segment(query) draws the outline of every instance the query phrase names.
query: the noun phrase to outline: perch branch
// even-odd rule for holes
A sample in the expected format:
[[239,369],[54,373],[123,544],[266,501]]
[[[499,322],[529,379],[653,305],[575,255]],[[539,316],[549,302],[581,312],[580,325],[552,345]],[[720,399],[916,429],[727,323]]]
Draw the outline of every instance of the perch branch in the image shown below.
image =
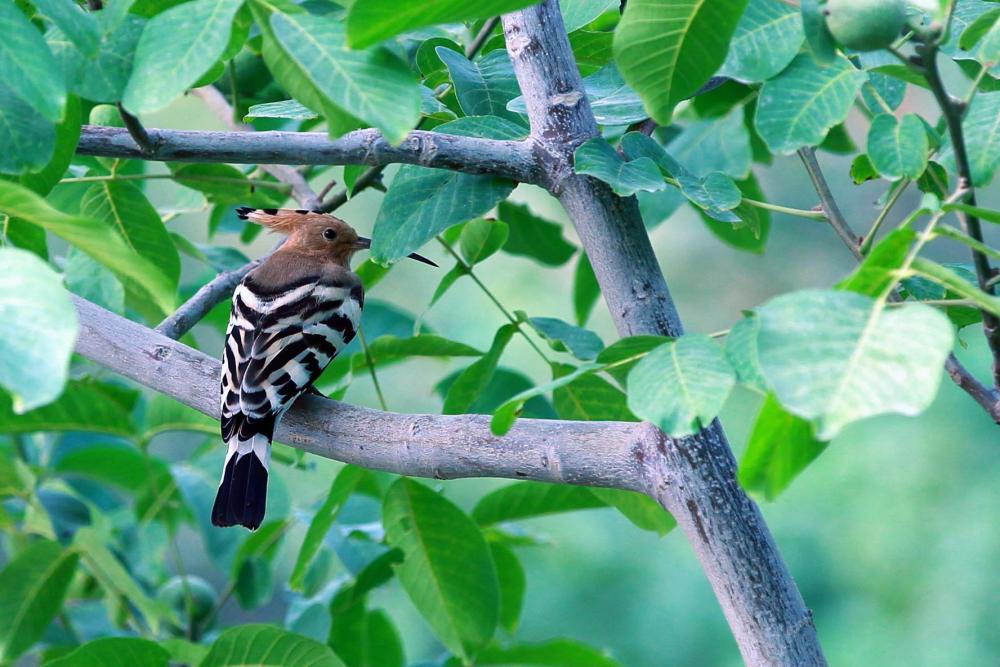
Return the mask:
[[150,154],[143,153],[125,128],[84,125],[76,152],[82,155],[187,162],[221,162],[239,164],[334,165],[355,164],[380,165],[404,163],[478,174],[491,174],[526,183],[536,183],[539,177],[535,159],[527,142],[477,138],[414,130],[397,146],[393,146],[375,129],[356,130],[332,141],[325,133],[276,131],[257,132],[225,131],[193,131],[158,129],[146,129],[156,149]]
[[[407,475],[445,479],[465,477],[498,477],[638,490],[642,487],[641,462],[645,430],[635,423],[520,419],[504,438],[491,434],[488,415],[408,415],[367,409],[307,394],[298,400],[280,423],[275,439],[311,453],[357,465]],[[75,351],[96,363],[212,417],[219,419],[218,388],[220,365],[218,360],[72,295],[81,325]]]
[[[752,667],[805,667],[826,665],[810,614],[783,562],[759,510],[736,482],[736,464],[720,425],[716,422],[694,437],[673,440],[649,424],[641,424],[646,491],[674,515],[692,545],[724,611],[745,662]],[[682,334],[681,322],[645,230],[635,197],[619,198],[604,183],[573,173],[572,152],[581,143],[599,133],[569,44],[557,2],[550,0],[502,18],[507,45],[527,107],[535,150],[547,159],[550,172],[546,183],[565,208],[581,239],[620,334]]]

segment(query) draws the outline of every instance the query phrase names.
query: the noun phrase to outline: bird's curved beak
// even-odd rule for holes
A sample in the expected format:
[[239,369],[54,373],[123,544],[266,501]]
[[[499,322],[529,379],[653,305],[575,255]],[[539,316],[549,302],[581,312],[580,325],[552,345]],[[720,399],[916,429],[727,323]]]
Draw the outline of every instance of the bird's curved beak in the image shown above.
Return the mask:
[[[431,260],[416,253],[411,253],[407,257],[434,267],[439,267],[436,263]],[[359,236],[354,247],[358,249],[370,249],[371,245],[371,239]]]

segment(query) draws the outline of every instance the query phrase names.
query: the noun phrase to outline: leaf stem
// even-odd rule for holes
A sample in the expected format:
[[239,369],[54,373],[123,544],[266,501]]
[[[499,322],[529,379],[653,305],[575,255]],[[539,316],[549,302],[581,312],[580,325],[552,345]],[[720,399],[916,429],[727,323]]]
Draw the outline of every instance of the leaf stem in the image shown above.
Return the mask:
[[375,368],[374,360],[369,347],[362,328],[359,323],[358,332],[358,337],[366,360],[366,364],[369,370],[380,406],[383,411],[388,411],[388,407],[379,382]]
[[886,219],[889,213],[898,201],[904,191],[911,182],[909,178],[904,178],[897,183],[896,188],[892,193],[881,210],[868,231],[864,236],[859,249],[862,255],[867,256],[873,244],[875,238],[880,228]]
[[547,356],[535,342],[523,329],[521,321],[514,317],[492,292],[473,271],[473,267],[468,264],[441,235],[437,235],[436,239],[456,261],[464,271],[489,298],[494,304],[523,337],[535,351],[547,364],[552,364]]

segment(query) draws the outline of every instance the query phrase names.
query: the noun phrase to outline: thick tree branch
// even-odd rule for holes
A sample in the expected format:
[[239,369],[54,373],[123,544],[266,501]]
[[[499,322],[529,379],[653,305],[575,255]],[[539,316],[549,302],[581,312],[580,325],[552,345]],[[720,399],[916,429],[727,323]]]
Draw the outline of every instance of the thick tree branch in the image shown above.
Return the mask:
[[[465,477],[494,477],[641,490],[644,482],[640,471],[643,453],[650,446],[642,442],[646,432],[636,423],[610,422],[579,422],[521,419],[504,438],[491,434],[488,415],[409,415],[377,411],[309,395],[300,398],[279,425],[275,439],[311,453],[367,467],[401,474],[445,479]],[[101,308],[79,297],[72,296],[81,326],[75,350],[88,359],[218,420],[219,416],[218,386],[221,363],[202,353]]]
[[[736,463],[721,428],[717,422],[697,436],[676,441],[645,423],[642,455],[648,493],[674,514],[691,543],[720,602],[745,661],[752,667],[825,665],[812,618],[782,560],[757,507],[742,490],[735,478]],[[503,18],[507,44],[527,106],[535,149],[551,169],[547,184],[566,209],[587,252],[620,334],[681,334],[682,326],[641,220],[635,198],[619,199],[602,183],[572,173],[572,150],[598,132],[568,41],[557,2],[550,0]]]
[[221,162],[239,164],[283,164],[292,165],[315,164],[335,165],[354,164],[380,165],[403,163],[480,174],[491,174],[526,183],[536,183],[540,177],[528,142],[485,139],[414,130],[399,146],[393,146],[375,129],[356,130],[332,141],[325,133],[276,131],[256,132],[225,132],[146,129],[156,150],[150,154],[144,153],[124,128],[84,125],[76,153],[83,155],[188,162]]

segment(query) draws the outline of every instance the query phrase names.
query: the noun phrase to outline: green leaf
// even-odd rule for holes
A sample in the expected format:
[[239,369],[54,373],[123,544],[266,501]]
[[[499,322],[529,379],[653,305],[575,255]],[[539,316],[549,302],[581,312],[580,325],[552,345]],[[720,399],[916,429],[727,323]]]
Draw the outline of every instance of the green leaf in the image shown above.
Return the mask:
[[771,226],[771,214],[769,210],[750,205],[746,200],[767,201],[766,195],[762,191],[755,175],[751,172],[749,177],[736,183],[743,198],[739,205],[731,211],[741,222],[736,224],[720,221],[718,212],[713,216],[707,210],[698,209],[703,221],[713,234],[727,244],[740,250],[757,254],[763,254],[768,239]]
[[78,329],[76,313],[58,274],[34,254],[15,248],[0,248],[0,265],[4,269],[0,274],[0,384],[11,392],[14,413],[20,414],[50,403],[61,394],[67,380],[69,364]]
[[530,257],[545,265],[552,266],[560,266],[566,263],[575,251],[575,247],[563,238],[561,225],[534,215],[526,205],[503,201],[498,206],[498,218],[508,225],[508,237],[502,248],[506,253]]
[[991,313],[995,316],[1000,317],[1000,298],[986,293],[960,276],[955,271],[933,261],[917,257],[912,264],[912,269],[915,274],[936,282],[964,298],[972,301],[981,309]]
[[11,174],[21,174],[42,169],[53,155],[56,143],[57,125],[43,116],[19,97],[0,78],[0,96],[4,101],[0,108],[0,173]]
[[527,401],[537,396],[541,396],[571,383],[579,377],[593,372],[599,368],[598,364],[588,362],[583,364],[571,373],[559,377],[547,383],[522,391],[509,399],[495,410],[491,423],[491,430],[495,436],[503,436],[512,428]]
[[861,153],[853,160],[850,170],[850,176],[855,185],[859,185],[865,182],[878,178],[879,172],[867,154]]
[[665,336],[651,335],[639,335],[620,339],[605,349],[598,357],[597,361],[601,364],[615,367],[603,369],[622,385],[626,385],[628,374],[639,360],[652,350],[671,340]]
[[686,335],[668,342],[653,350],[637,363],[628,376],[628,405],[638,417],[651,421],[669,435],[675,437],[691,435],[705,427],[717,416],[736,381],[735,371],[726,359],[720,346],[709,337],[701,335]]
[[[708,176],[713,172],[720,172],[737,179],[747,178],[750,173],[752,158],[750,136],[744,121],[744,116],[742,108],[737,107],[723,116],[698,121],[688,125],[668,144],[669,154],[695,176],[703,178]],[[630,138],[629,148],[634,149],[634,138]]]
[[303,581],[309,566],[321,547],[324,539],[344,504],[357,487],[365,472],[356,466],[346,465],[333,481],[326,499],[314,516],[304,538],[289,581],[289,586],[294,590],[302,590]]
[[466,413],[490,383],[496,370],[500,357],[518,328],[512,324],[502,326],[497,330],[490,348],[481,358],[466,368],[449,387],[446,394],[442,410],[443,414],[461,414]]
[[718,74],[748,83],[762,82],[775,76],[792,61],[802,45],[804,35],[800,13],[780,0],[749,0],[746,9],[737,25],[729,46],[728,55]]
[[158,632],[161,623],[165,620],[177,626],[178,621],[173,611],[165,603],[152,599],[146,594],[121,562],[108,547],[108,540],[91,527],[79,528],[74,537],[74,546],[81,554],[83,563],[94,578],[98,580],[108,594],[122,598],[139,611],[154,634]]
[[398,34],[426,26],[487,18],[516,10],[531,4],[533,0],[435,0],[428,2],[401,4],[392,0],[366,0],[352,4],[347,19],[348,38],[352,48],[363,48]]
[[[70,80],[73,91],[86,99],[98,102],[114,103],[121,100],[133,71],[136,50],[147,21],[130,13],[121,23],[102,39],[99,50],[95,56],[85,61],[80,61],[75,53],[71,51],[61,57],[65,60],[69,59],[75,67],[76,75]],[[96,14],[103,25],[109,24],[104,15],[108,13],[103,10]]]
[[125,293],[122,285],[115,275],[88,255],[74,247],[70,246],[67,253],[64,269],[64,278],[67,289],[81,297],[95,304],[120,315],[124,313],[124,303]]
[[[628,408],[625,394],[606,380],[596,375],[589,374],[578,377],[572,382],[553,391],[553,404],[559,418],[569,420],[594,421],[638,421]],[[561,364],[553,364],[553,376],[558,377],[572,372],[573,366]]]
[[527,481],[518,481],[487,493],[477,503],[472,513],[473,518],[481,527],[504,522],[522,520],[557,513],[587,509],[606,507],[606,503],[592,493],[591,489],[583,487]]
[[215,641],[200,667],[305,667],[344,667],[344,663],[327,646],[307,637],[286,631],[276,626],[257,624],[248,624],[226,629]]
[[603,342],[597,334],[589,330],[569,324],[557,318],[541,317],[528,318],[527,323],[557,351],[567,351],[577,358],[585,361],[595,359],[604,348]]
[[872,163],[881,174],[892,179],[904,177],[915,179],[922,174],[927,165],[929,144],[923,123],[916,114],[906,114],[900,122],[892,114],[880,114],[873,119],[869,130],[867,151]]
[[476,665],[497,665],[526,667],[537,665],[541,666],[578,667],[620,667],[620,664],[601,651],[576,641],[565,639],[555,639],[543,643],[533,644],[518,644],[506,647],[491,646],[482,652],[477,659]]
[[279,118],[297,120],[306,120],[318,118],[318,114],[295,100],[284,100],[282,101],[251,105],[243,120],[259,118]]
[[730,211],[737,207],[742,199],[742,193],[730,177],[718,172],[713,172],[702,178],[698,178],[671,156],[651,138],[639,132],[630,132],[623,137],[621,144],[626,155],[634,160],[647,159],[653,162],[662,174],[675,177],[683,195],[714,219],[724,222],[740,222],[740,219]]
[[82,10],[80,6],[71,0],[34,0],[35,5],[41,14],[50,19],[80,50],[84,55],[89,57],[96,54],[101,37],[97,22],[93,15]]
[[504,544],[490,541],[489,545],[498,576],[500,597],[499,624],[508,634],[513,634],[517,628],[522,608],[527,581],[523,566],[514,552]]
[[826,2],[822,0],[802,0],[801,5],[802,20],[805,38],[813,57],[818,63],[826,64],[834,62],[837,57],[837,51],[835,43],[826,23]]
[[[398,171],[380,207],[373,232],[372,259],[382,263],[392,262],[404,257],[449,227],[484,215],[512,192],[515,184],[505,179],[482,175],[475,175],[404,164]],[[498,139],[523,139],[526,134],[524,128],[497,117],[467,117],[435,127],[435,131],[450,134]]]
[[613,32],[579,30],[569,35],[570,44],[580,72],[586,77],[596,72],[605,66],[611,61],[613,53]]
[[597,497],[616,509],[637,527],[641,529],[657,533],[661,536],[666,534],[676,526],[676,522],[672,515],[650,497],[639,492],[608,488],[591,488],[591,492]]
[[[189,164],[170,164],[169,166],[176,182],[186,187],[203,193],[210,202],[231,204],[251,201],[254,197],[254,191],[245,174],[235,167],[225,164]],[[260,229],[255,225],[250,225],[251,228]]]
[[504,245],[508,237],[509,229],[506,223],[494,220],[476,219],[464,224],[459,241],[460,252],[469,266],[473,266],[494,254]]
[[989,209],[969,205],[962,203],[950,203],[942,205],[942,209],[946,211],[961,211],[977,217],[988,222],[996,224],[1000,224],[1000,211],[996,211]]
[[1000,30],[997,23],[1000,18],[1000,7],[988,10],[977,18],[962,31],[958,41],[959,48],[965,51],[973,51],[975,58],[985,66],[994,67],[1000,60]]
[[938,225],[934,231],[935,236],[944,237],[960,242],[990,258],[996,260],[1000,260],[1000,251],[980,241],[963,231],[949,225]]
[[814,437],[810,422],[795,416],[785,410],[773,394],[768,394],[757,417],[739,468],[739,482],[748,490],[762,493],[767,500],[772,500],[787,487],[796,476],[824,450],[827,444]]
[[134,281],[148,291],[158,305],[167,312],[172,311],[175,299],[175,285],[157,263],[151,262],[133,250],[120,234],[104,223],[90,218],[65,214],[49,205],[46,201],[23,187],[0,180],[0,212],[29,221],[59,236],[86,252],[122,277]]
[[623,197],[631,196],[640,190],[655,191],[664,189],[666,184],[655,162],[649,158],[644,156],[625,161],[603,137],[594,137],[577,148],[574,154],[574,169],[576,173],[590,175],[610,185],[616,194]]
[[149,440],[156,435],[167,432],[180,431],[203,433],[215,435],[219,429],[219,422],[163,394],[156,393],[148,400],[145,413],[145,420],[142,439]]
[[577,324],[581,326],[587,322],[597,301],[602,293],[586,253],[580,252],[574,276],[573,289],[573,305]]
[[838,288],[875,298],[886,292],[898,279],[897,271],[903,264],[912,244],[916,239],[916,233],[908,227],[899,227],[875,245],[861,264],[853,273],[838,284]]
[[619,0],[560,0],[559,6],[567,33],[571,33],[587,25],[605,13],[613,9],[617,11],[619,7]]
[[954,337],[951,325],[942,314],[927,306],[915,304],[891,309],[860,294],[830,291],[806,290],[776,297],[758,310],[761,326],[758,336],[759,358],[766,378],[783,406],[790,412],[816,423],[818,439],[831,440],[845,425],[863,418],[889,412],[914,415],[924,410],[936,395],[945,359],[951,349]]
[[180,272],[180,258],[158,213],[139,188],[127,181],[109,180],[93,184],[84,194],[80,204],[81,215],[97,220],[102,220],[119,232],[130,250],[158,268],[172,287],[176,287]]
[[209,652],[209,647],[201,644],[197,644],[181,638],[171,638],[160,641],[160,646],[169,652],[170,658],[173,662],[188,665],[200,665],[202,661]]
[[0,391],[0,432],[15,433],[28,433],[36,431],[88,431],[121,435],[126,437],[135,435],[135,428],[129,415],[130,407],[119,402],[110,387],[91,380],[70,380],[66,385],[66,390],[53,402],[21,414],[14,412],[11,398]]
[[642,97],[649,115],[662,125],[669,125],[674,106],[682,100],[693,95],[724,62],[730,40],[746,4],[746,0],[715,0],[709,3],[698,0],[630,0],[615,33],[614,48],[617,64],[625,79]]
[[439,494],[410,479],[402,478],[389,487],[383,505],[383,522],[388,543],[404,552],[404,560],[396,569],[397,577],[410,598],[441,642],[451,651],[466,661],[470,661],[480,649],[488,643],[497,628],[499,610],[499,584],[490,551],[478,527],[456,506]]
[[94,640],[86,643],[60,658],[45,662],[45,667],[138,667],[166,667],[171,656],[167,651],[155,642],[133,637],[109,637]]
[[234,18],[244,0],[192,0],[159,13],[146,23],[136,48],[132,73],[122,96],[122,104],[135,115],[160,110],[196,83],[221,57],[229,41]]
[[807,53],[796,57],[788,67],[776,77],[765,82],[761,89],[756,110],[755,124],[759,133],[772,152],[787,154],[805,146],[815,146],[822,142],[832,127],[844,121],[858,92],[867,78],[866,73],[853,67],[845,58],[840,57],[828,66],[819,66]]
[[[972,139],[967,141],[968,158],[974,186],[980,187],[989,185],[1000,163],[1000,91],[994,92],[977,94],[970,105],[962,122],[964,137]],[[955,166],[953,150],[950,143],[950,139],[946,139],[939,160],[954,173]]]
[[754,314],[741,320],[734,325],[726,339],[725,352],[726,357],[735,371],[738,381],[748,387],[762,393],[767,393],[767,385],[760,364],[757,347],[757,338],[760,327],[760,321]]
[[95,445],[65,453],[55,462],[53,469],[62,476],[71,477],[85,477],[118,487],[132,493],[139,493],[155,489],[159,492],[166,492],[168,486],[173,485],[173,480],[167,465],[161,459],[148,458],[135,448],[121,445]]
[[520,90],[507,52],[502,49],[491,51],[477,61],[469,61],[464,55],[444,46],[435,48],[438,56],[447,68],[462,110],[466,116],[499,116],[516,123],[522,122],[518,114],[508,111],[508,102],[520,96]]
[[0,661],[7,663],[12,662],[38,641],[60,610],[65,596],[75,573],[79,555],[71,550],[66,550],[56,543],[40,539],[29,546],[12,559],[0,573]]
[[[57,122],[62,118],[66,97],[66,91],[61,72],[42,36],[14,2],[2,2],[0,6],[0,34],[4,35],[0,43],[0,80],[20,99],[48,121]],[[10,104],[10,99],[5,97],[4,105]]]
[[380,47],[358,51],[348,49],[344,25],[327,15],[274,12],[270,18],[271,28],[283,48],[299,65],[319,91],[337,107],[358,118],[367,121],[382,131],[392,144],[400,143],[419,120],[421,93],[417,80],[405,64],[389,51]]

